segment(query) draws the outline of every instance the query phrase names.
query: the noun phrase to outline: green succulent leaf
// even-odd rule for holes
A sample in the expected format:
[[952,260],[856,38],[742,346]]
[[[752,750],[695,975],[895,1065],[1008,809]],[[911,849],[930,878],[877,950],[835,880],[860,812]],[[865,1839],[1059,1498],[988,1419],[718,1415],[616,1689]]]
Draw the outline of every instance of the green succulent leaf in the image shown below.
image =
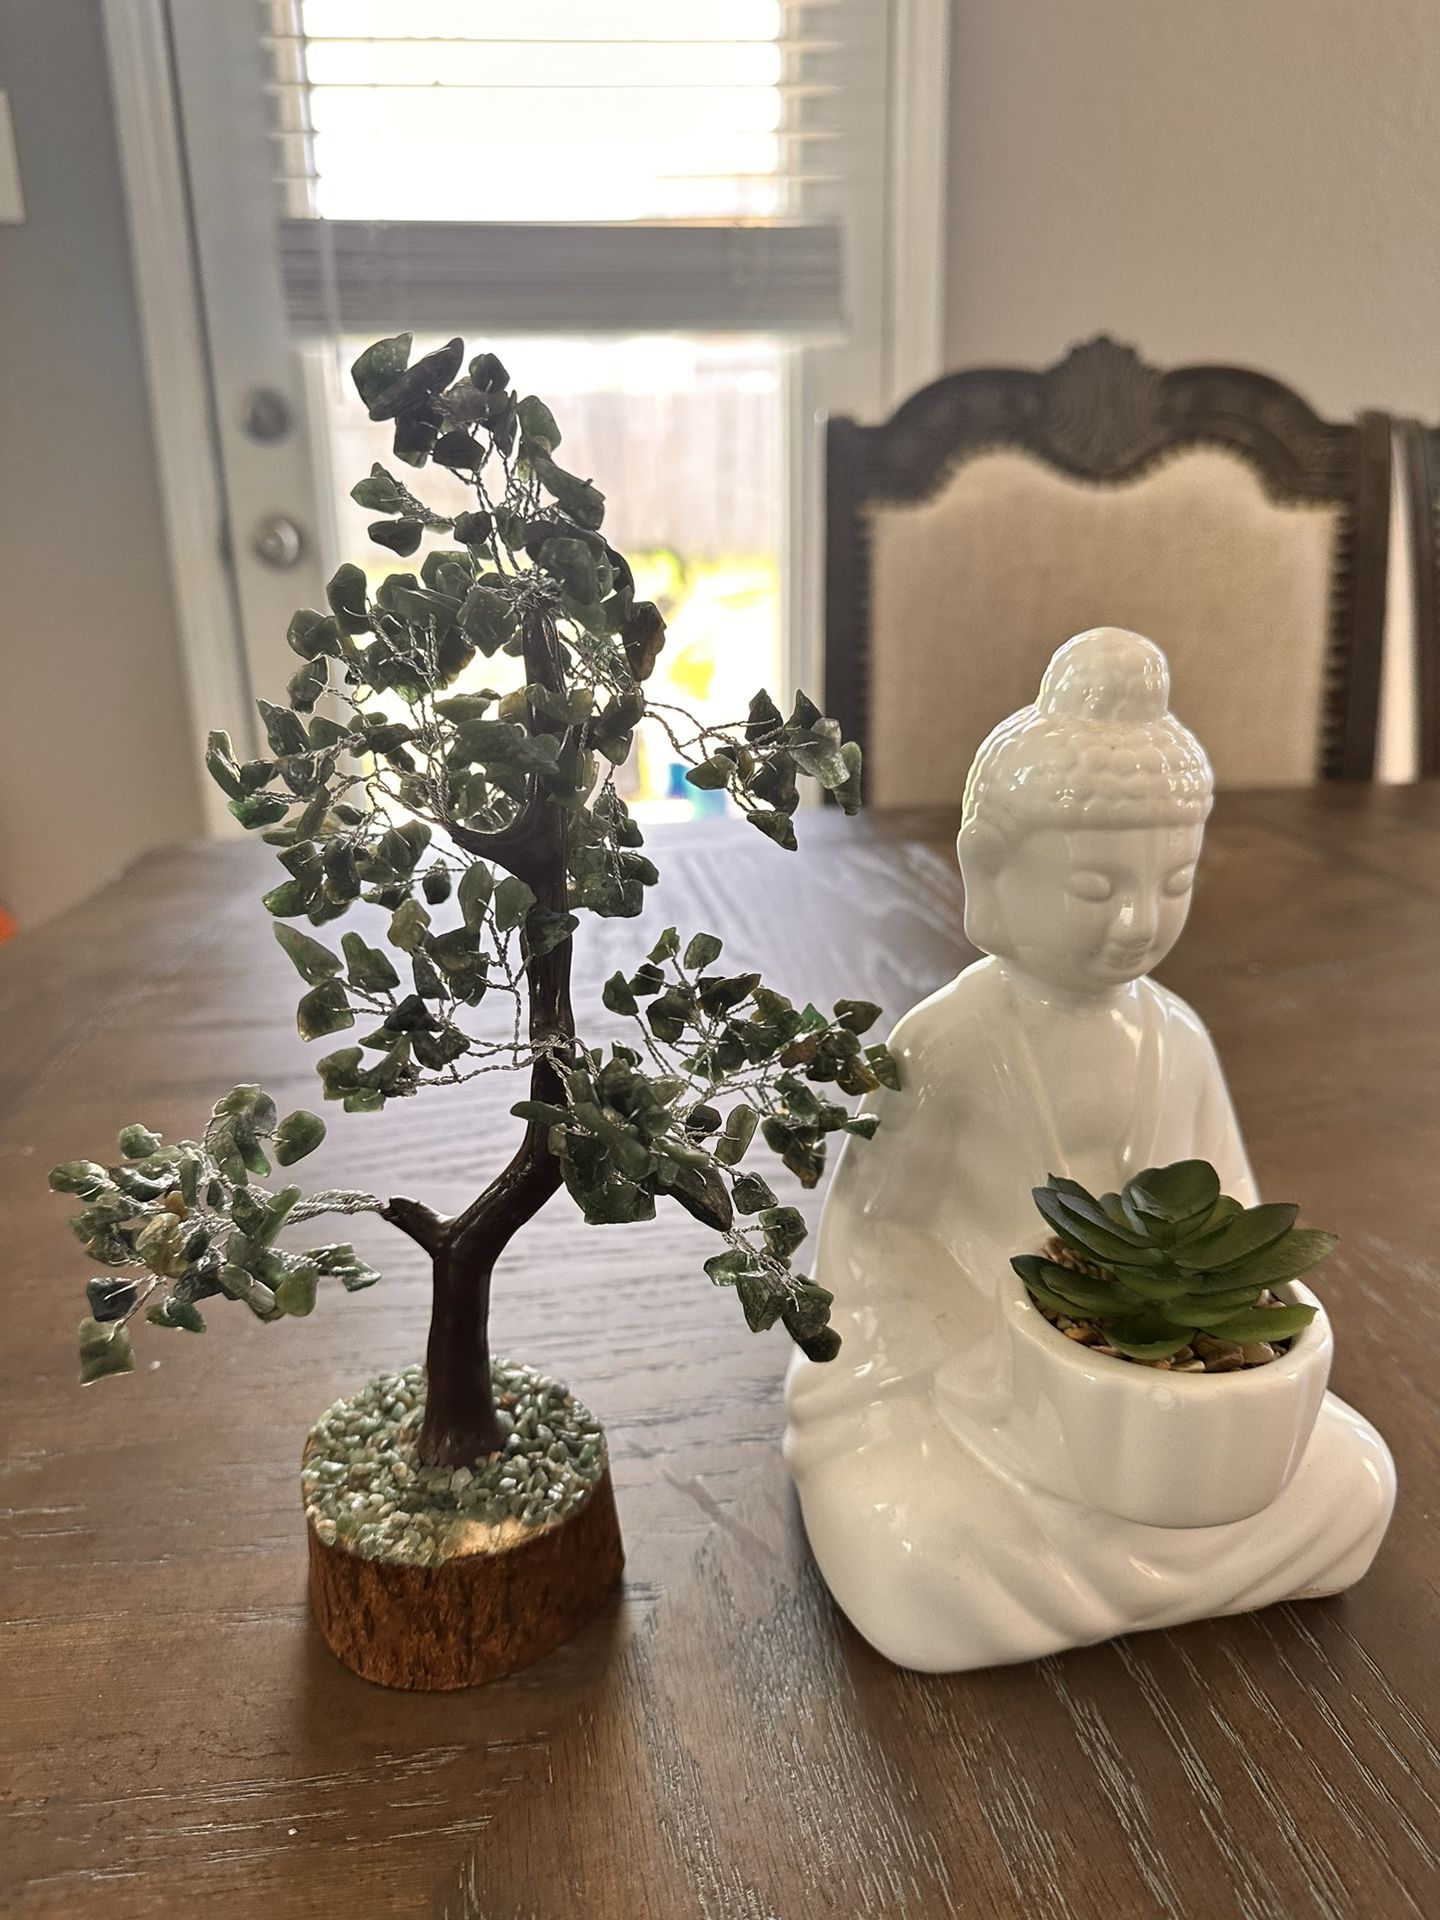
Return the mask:
[[1029,1288],[1042,1290],[1048,1299],[1062,1301],[1067,1312],[1073,1315],[1092,1313],[1123,1313],[1133,1304],[1120,1284],[1098,1280],[1034,1255],[1023,1255],[1012,1258],[1012,1267]]
[[1209,1332],[1237,1313],[1253,1306],[1258,1302],[1260,1291],[1259,1287],[1247,1286],[1234,1288],[1216,1289],[1210,1292],[1174,1295],[1165,1302],[1162,1309],[1165,1319],[1175,1325]]
[[1224,1224],[1219,1231],[1205,1238],[1180,1247],[1176,1253],[1177,1264],[1187,1272],[1211,1272],[1226,1268],[1271,1246],[1291,1230],[1298,1215],[1298,1207],[1291,1204],[1270,1203],[1248,1208]]
[[1328,1257],[1339,1243],[1335,1233],[1297,1227],[1260,1251],[1213,1271],[1213,1278],[1229,1285],[1245,1284],[1252,1287],[1272,1288],[1305,1275]]
[[1043,1218],[1063,1240],[1084,1255],[1107,1264],[1116,1263],[1143,1267],[1160,1265],[1165,1257],[1162,1249],[1146,1247],[1133,1234],[1124,1233],[1110,1222],[1096,1203],[1090,1203],[1095,1217],[1080,1214],[1068,1196],[1047,1187],[1032,1190],[1035,1203]]
[[1314,1319],[1317,1309],[1311,1305],[1291,1304],[1277,1307],[1258,1307],[1240,1312],[1209,1329],[1211,1336],[1219,1340],[1240,1343],[1285,1340],[1303,1331]]
[[1203,1160],[1191,1159],[1160,1168],[1147,1168],[1127,1183],[1126,1192],[1140,1212],[1165,1222],[1182,1223],[1209,1212],[1220,1197],[1220,1180],[1215,1168]]
[[1082,1221],[1111,1239],[1117,1239],[1135,1251],[1144,1249],[1155,1237],[1151,1228],[1144,1225],[1131,1226],[1124,1216],[1118,1222],[1101,1201],[1097,1201],[1081,1186],[1072,1180],[1051,1174],[1047,1180],[1048,1189],[1058,1195],[1062,1204],[1056,1213],[1065,1219]]
[[1105,1327],[1105,1336],[1108,1344],[1127,1357],[1138,1360],[1156,1360],[1170,1357],[1190,1342],[1187,1331],[1167,1331],[1152,1321],[1134,1320],[1110,1324]]
[[1214,1167],[1194,1159],[1143,1171],[1121,1190],[1095,1198],[1076,1182],[1056,1175],[1033,1193],[1038,1211],[1063,1243],[1105,1271],[1083,1275],[1042,1255],[1022,1254],[1011,1262],[1036,1303],[1052,1313],[1086,1318],[1099,1326],[1110,1345],[1131,1359],[1154,1361],[1167,1357],[1202,1332],[1224,1342],[1285,1341],[1310,1322],[1314,1309],[1296,1304],[1263,1305],[1264,1290],[1285,1285],[1323,1260],[1338,1244],[1333,1234],[1295,1227],[1296,1208],[1273,1203],[1247,1208],[1222,1192]]

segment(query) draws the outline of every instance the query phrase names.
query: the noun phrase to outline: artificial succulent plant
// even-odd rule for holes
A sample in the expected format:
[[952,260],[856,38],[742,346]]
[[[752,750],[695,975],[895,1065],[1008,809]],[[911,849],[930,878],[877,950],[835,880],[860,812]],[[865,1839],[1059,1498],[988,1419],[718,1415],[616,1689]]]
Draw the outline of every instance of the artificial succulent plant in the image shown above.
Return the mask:
[[1285,1341],[1300,1333],[1314,1317],[1315,1307],[1289,1301],[1262,1305],[1265,1294],[1317,1267],[1338,1244],[1335,1233],[1295,1226],[1299,1208],[1292,1204],[1270,1203],[1248,1207],[1221,1192],[1220,1177],[1208,1161],[1188,1160],[1139,1172],[1120,1191],[1093,1196],[1078,1182],[1052,1174],[1032,1196],[1051,1233],[1082,1264],[1077,1268],[1038,1254],[1019,1254],[1011,1262],[1036,1304],[1049,1313],[1086,1320],[1101,1328],[1109,1347],[1130,1360],[1164,1360],[1189,1345],[1197,1333],[1236,1343]]

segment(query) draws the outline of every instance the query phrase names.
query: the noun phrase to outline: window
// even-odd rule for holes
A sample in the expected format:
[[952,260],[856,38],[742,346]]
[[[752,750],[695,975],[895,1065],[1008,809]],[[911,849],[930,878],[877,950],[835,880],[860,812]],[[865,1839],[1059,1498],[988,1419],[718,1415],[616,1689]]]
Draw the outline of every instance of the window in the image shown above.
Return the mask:
[[[600,472],[609,495],[605,532],[631,561],[639,597],[654,600],[667,620],[667,643],[647,690],[651,698],[718,721],[741,717],[755,688],[780,678],[778,545],[782,522],[783,350],[767,339],[691,335],[588,337],[532,336],[486,339],[515,377],[547,399],[562,429],[566,458],[583,473]],[[396,562],[365,535],[370,516],[349,500],[348,483],[391,455],[389,429],[368,420],[346,369],[368,338],[341,337],[337,356],[326,356],[319,411],[330,468],[334,551],[380,580]],[[725,804],[685,783],[683,767],[658,719],[643,723],[631,761],[618,778],[619,789],[642,818],[687,817]],[[427,473],[426,499],[442,513],[472,504],[462,483],[437,469]],[[470,677],[503,693],[520,681],[520,662],[498,655],[475,663]]]
[[[342,488],[375,453],[342,376],[358,341],[409,328],[427,346],[454,333],[505,352],[517,384],[555,401],[568,447],[611,496],[625,550],[641,556],[672,616],[667,662],[728,704],[731,685],[767,678],[819,693],[819,413],[828,406],[871,416],[887,403],[900,311],[885,264],[886,206],[931,205],[896,177],[888,152],[886,95],[909,13],[947,20],[942,0],[534,0],[268,0],[256,10],[169,0],[174,100],[143,68],[156,43],[132,50],[144,119],[121,106],[127,163],[146,179],[157,125],[178,109],[208,357],[183,416],[156,414],[157,433],[187,482],[166,493],[180,551],[204,551],[202,426],[210,411],[229,541],[192,639],[195,678],[240,741],[253,729],[243,682],[268,685],[284,663],[289,609],[317,601],[340,558],[373,559]],[[174,214],[150,250],[161,320],[176,247]],[[667,802],[669,769],[659,751],[637,773],[655,805]],[[168,370],[176,330],[147,324],[147,351]],[[210,647],[217,608],[233,614],[236,648]],[[906,68],[929,81],[944,68],[926,51]],[[933,269],[935,248],[910,236],[910,253]]]
[[[386,434],[368,423],[342,371],[368,338],[401,325],[467,326],[503,358],[521,390],[541,393],[560,419],[569,457],[614,499],[606,527],[666,616],[670,636],[650,691],[706,719],[735,718],[756,686],[783,681],[781,556],[786,532],[789,343],[840,321],[840,227],[826,209],[831,182],[819,163],[835,133],[829,39],[795,27],[834,11],[769,0],[532,0],[522,9],[459,0],[278,0],[271,8],[270,51],[281,258],[290,323],[300,338],[321,343],[323,374],[310,385],[318,466],[346,484],[387,453]],[[689,786],[658,720],[643,729],[628,775],[633,801],[652,813],[689,813],[717,803]],[[366,541],[364,518],[331,481],[330,554],[383,572],[386,557]]]
[[[563,221],[775,217],[793,211],[787,151],[804,133],[792,106],[799,86],[786,69],[804,50],[785,36],[785,8],[775,0],[540,0],[507,8],[459,0],[305,0],[276,10],[277,87],[298,95],[281,121],[289,129],[288,212],[330,219],[403,220],[415,217],[415,182],[424,181],[427,219]],[[477,166],[485,173],[484,204],[477,206]]]

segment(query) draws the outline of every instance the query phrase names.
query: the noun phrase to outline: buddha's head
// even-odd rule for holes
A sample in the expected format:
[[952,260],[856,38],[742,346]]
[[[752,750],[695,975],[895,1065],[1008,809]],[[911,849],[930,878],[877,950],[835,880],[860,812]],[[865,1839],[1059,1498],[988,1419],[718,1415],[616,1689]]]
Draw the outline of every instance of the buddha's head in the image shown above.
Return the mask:
[[1204,749],[1168,711],[1169,671],[1163,654],[1148,639],[1117,628],[1099,628],[1080,634],[1056,651],[1044,675],[1036,702],[1010,716],[982,743],[967,778],[958,847],[966,891],[966,933],[973,944],[1049,984],[1080,993],[1101,993],[1146,974],[1166,956],[1184,927],[1214,781]]

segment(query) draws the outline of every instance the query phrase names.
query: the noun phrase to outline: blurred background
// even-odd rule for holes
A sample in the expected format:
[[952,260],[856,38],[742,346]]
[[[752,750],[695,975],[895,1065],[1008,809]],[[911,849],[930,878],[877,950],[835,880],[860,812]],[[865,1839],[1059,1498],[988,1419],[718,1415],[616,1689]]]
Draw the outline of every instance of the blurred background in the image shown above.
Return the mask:
[[[1208,360],[1267,370],[1334,421],[1379,408],[1399,420],[1440,421],[1440,200],[1433,189],[1440,41],[1429,0],[1212,0],[1188,10],[1113,0],[533,0],[0,0],[0,897],[9,927],[41,924],[157,845],[226,829],[223,799],[198,772],[206,729],[224,725],[248,749],[253,698],[289,676],[284,626],[343,559],[388,571],[347,491],[389,445],[355,400],[345,369],[369,339],[413,326],[420,351],[459,330],[551,405],[565,435],[566,461],[608,494],[607,531],[667,615],[671,634],[653,690],[714,718],[732,718],[760,682],[819,692],[825,682],[823,418],[877,420],[948,368],[1045,365],[1104,331],[1163,367]],[[706,807],[652,732],[627,771],[630,796],[652,819]],[[1416,773],[1415,682],[1387,681],[1381,774]]]

